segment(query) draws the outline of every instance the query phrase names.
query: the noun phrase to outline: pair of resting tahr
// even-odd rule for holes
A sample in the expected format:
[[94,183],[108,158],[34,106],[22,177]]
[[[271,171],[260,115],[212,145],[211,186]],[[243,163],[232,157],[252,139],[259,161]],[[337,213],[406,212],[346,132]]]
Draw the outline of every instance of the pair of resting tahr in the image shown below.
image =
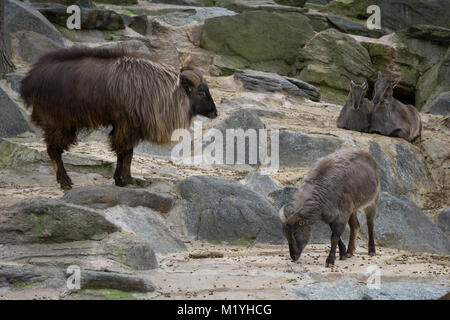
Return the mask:
[[411,105],[405,105],[393,97],[393,89],[397,82],[389,77],[383,77],[380,72],[374,87],[372,102],[364,97],[367,87],[366,83],[359,85],[351,82],[350,90],[348,99],[337,120],[337,127],[350,130],[371,133],[377,133],[383,135],[402,138],[408,141],[413,141],[418,138],[421,134],[422,127],[420,115],[416,108]]
[[[43,129],[48,153],[53,163],[57,179],[63,189],[70,189],[72,183],[65,170],[61,156],[62,152],[75,142],[80,129],[111,125],[113,129],[110,135],[112,148],[117,154],[117,164],[114,178],[116,186],[124,186],[133,182],[130,169],[134,146],[141,140],[163,143],[170,141],[173,130],[181,128],[189,128],[193,116],[198,114],[213,118],[217,117],[217,109],[202,75],[196,70],[175,71],[172,67],[153,61],[148,57],[122,49],[103,49],[75,48],[61,50],[45,55],[34,65],[21,84],[21,95],[27,105],[33,107],[31,119],[35,124]],[[332,231],[330,253],[326,261],[327,266],[334,264],[337,245],[341,260],[353,255],[359,226],[356,214],[359,209],[365,209],[369,231],[369,254],[375,254],[373,225],[380,189],[379,170],[375,161],[367,152],[357,149],[342,149],[319,160],[310,171],[291,204],[280,211],[280,217],[283,223],[283,231],[289,243],[290,254],[293,260],[297,260],[310,238],[312,225],[320,219],[329,224]],[[340,238],[347,223],[351,226],[350,241],[347,250]],[[362,96],[351,95],[351,99],[358,103],[357,112],[362,100]],[[385,89],[381,98],[386,101]]]

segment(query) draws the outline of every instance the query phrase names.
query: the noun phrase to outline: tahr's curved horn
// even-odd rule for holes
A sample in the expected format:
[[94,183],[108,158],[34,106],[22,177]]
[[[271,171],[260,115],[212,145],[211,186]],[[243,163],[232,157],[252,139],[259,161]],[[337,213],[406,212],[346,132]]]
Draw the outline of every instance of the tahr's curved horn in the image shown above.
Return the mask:
[[279,211],[279,216],[282,223],[285,223],[287,220],[287,218],[284,211],[285,211],[284,208],[285,210],[285,206],[283,206]]

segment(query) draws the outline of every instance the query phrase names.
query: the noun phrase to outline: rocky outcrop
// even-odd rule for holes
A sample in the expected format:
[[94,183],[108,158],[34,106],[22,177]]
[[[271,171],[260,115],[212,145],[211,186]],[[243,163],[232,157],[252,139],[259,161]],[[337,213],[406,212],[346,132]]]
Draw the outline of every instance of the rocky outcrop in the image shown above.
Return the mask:
[[183,241],[173,232],[167,227],[163,218],[157,213],[151,210],[140,207],[136,208],[131,208],[124,206],[118,206],[106,210],[105,213],[106,218],[117,226],[121,228],[122,231],[133,234],[138,238],[151,246],[156,253],[169,253],[183,251],[187,249]]
[[223,64],[235,69],[243,69],[247,68],[286,75],[293,72],[292,67],[299,50],[315,33],[311,26],[308,18],[300,13],[275,13],[260,11],[256,12],[245,12],[239,15],[214,18],[206,21],[201,35],[201,47],[223,56]]
[[434,101],[430,102],[426,107],[424,107],[422,111],[424,112],[433,114],[438,115],[448,116],[450,113],[450,92],[448,91],[443,93],[437,97]]
[[25,119],[18,106],[10,97],[5,91],[4,89],[0,87],[0,119],[2,119],[0,123],[0,138],[13,137],[21,133],[28,131],[33,132],[28,123]]
[[[81,29],[84,30],[88,29],[107,30],[109,31],[114,30],[124,29],[124,23],[122,17],[114,11],[110,10],[95,9],[81,8]],[[66,27],[68,18],[71,14],[67,13],[67,7],[59,4],[48,4],[44,3],[42,4],[35,4],[31,6],[37,10],[50,21],[63,27]]]
[[446,13],[450,8],[450,4],[445,1],[411,0],[398,0],[394,1],[390,0],[333,0],[322,11],[333,12],[337,14],[359,19],[367,19],[370,15],[365,11],[369,5],[378,5],[380,8],[382,26],[394,30],[398,30],[415,25],[422,24],[434,25],[443,27],[450,28],[450,23],[446,17]]
[[287,130],[280,130],[279,135],[279,161],[280,167],[306,167],[310,166],[320,158],[337,150],[343,146],[343,142],[341,139],[325,135],[309,134],[298,132],[294,132]]
[[319,282],[307,285],[299,288],[295,287],[291,290],[301,299],[310,300],[430,300],[437,299],[446,294],[450,289],[448,286],[404,281],[394,282],[381,281],[380,288],[373,287],[369,287],[366,283],[362,283],[352,278],[343,278],[335,282]]
[[[450,241],[447,235],[433,223],[422,211],[418,206],[405,196],[395,196],[382,192],[375,221],[375,233],[376,243],[381,246],[408,250],[413,251],[439,253],[450,254]],[[365,219],[360,219],[361,227],[361,233],[367,237],[367,229]]]
[[[300,50],[297,63],[299,71],[299,77],[303,80],[316,85],[325,90],[328,88],[334,91],[340,91],[342,96],[346,96],[350,85],[351,80],[359,84],[365,82],[375,73],[372,64],[369,54],[363,46],[351,37],[334,29],[329,29],[319,33],[306,44],[304,48]],[[321,93],[326,96],[327,92],[322,91]]]
[[151,192],[144,189],[129,189],[112,186],[90,186],[71,189],[65,193],[62,199],[68,202],[97,209],[103,209],[119,205],[131,207],[136,207],[140,206],[152,209],[160,212],[167,213],[173,208],[175,201],[174,197],[168,194],[160,194]]
[[438,227],[449,237],[450,237],[450,208],[448,208],[440,212],[436,218],[436,222]]
[[263,174],[259,172],[250,172],[242,181],[243,184],[255,192],[264,196],[269,194],[282,188],[281,184],[277,181],[271,178],[267,175]]
[[173,10],[164,9],[160,11],[158,16],[151,20],[159,24],[167,24],[173,27],[186,27],[186,26],[202,24],[207,20],[212,18],[226,16],[233,16],[237,14],[230,10],[224,8],[214,7],[209,8],[190,8],[186,9],[182,8],[173,9]]
[[[155,291],[155,287],[151,281],[147,279],[133,275],[129,275],[111,272],[105,272],[86,270],[82,270],[80,276],[81,283],[80,284],[81,289],[112,289],[119,290],[127,292],[148,292]],[[68,273],[67,276],[71,276]]]
[[118,228],[107,220],[102,214],[96,211],[68,204],[58,200],[43,198],[30,198],[10,206],[2,207],[2,214],[0,217],[0,240],[2,244],[46,243],[58,243],[74,241],[87,240],[104,233],[111,233],[119,230]]
[[52,40],[61,45],[63,45],[63,40],[61,35],[57,29],[41,14],[27,5],[17,0],[7,0],[6,2],[5,11],[9,13],[5,15],[6,21],[5,20],[9,32],[13,34],[18,31],[29,31],[38,33]]
[[320,94],[317,88],[303,81],[294,78],[281,76],[277,74],[251,70],[236,70],[234,74],[234,78],[242,82],[245,89],[253,91],[266,92],[278,92],[283,91],[294,96],[303,97],[315,101],[320,101]]
[[281,223],[276,210],[265,198],[239,183],[227,179],[205,176],[192,176],[182,181],[180,187],[181,195],[185,202],[183,206],[184,220],[188,234],[198,240],[238,242],[284,243],[281,227]]
[[21,60],[28,63],[32,63],[36,62],[39,58],[45,54],[55,50],[63,48],[62,45],[46,37],[41,34],[29,31],[21,31],[15,33],[12,40],[15,53],[16,56],[20,57]]

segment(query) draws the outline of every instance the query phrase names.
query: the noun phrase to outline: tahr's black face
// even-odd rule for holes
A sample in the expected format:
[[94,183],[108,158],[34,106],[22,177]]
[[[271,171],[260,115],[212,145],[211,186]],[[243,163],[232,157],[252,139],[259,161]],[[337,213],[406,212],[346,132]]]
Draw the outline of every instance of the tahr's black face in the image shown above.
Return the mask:
[[194,115],[202,115],[209,118],[213,119],[217,117],[218,113],[213,98],[212,99],[208,86],[203,83],[195,88],[193,88],[191,93],[189,97]]
[[292,261],[297,261],[300,257],[302,252],[306,246],[310,239],[311,235],[311,226],[307,224],[303,225],[301,220],[294,222],[287,222],[283,224],[283,232],[288,242],[289,246],[289,250]]

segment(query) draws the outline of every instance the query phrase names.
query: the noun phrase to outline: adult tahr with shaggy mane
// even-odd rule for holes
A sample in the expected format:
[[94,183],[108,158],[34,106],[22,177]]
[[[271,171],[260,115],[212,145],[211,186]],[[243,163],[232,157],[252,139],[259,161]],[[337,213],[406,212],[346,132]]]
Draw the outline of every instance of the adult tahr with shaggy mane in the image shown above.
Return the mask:
[[196,115],[203,115],[212,118],[217,117],[217,110],[206,83],[198,70],[183,70],[179,72],[170,66],[153,61],[148,56],[132,52],[123,47],[118,48],[74,48],[58,50],[45,55],[36,62],[21,83],[21,95],[28,106],[32,106],[31,121],[43,129],[49,156],[56,172],[57,180],[64,189],[70,188],[72,183],[65,170],[61,156],[63,152],[76,142],[77,133],[82,129],[111,125],[110,141],[112,148],[117,153],[117,166],[114,175],[115,185],[122,186],[133,184],[130,169],[134,146],[141,140],[146,140],[160,144],[168,143],[174,130],[190,127],[191,119]]

